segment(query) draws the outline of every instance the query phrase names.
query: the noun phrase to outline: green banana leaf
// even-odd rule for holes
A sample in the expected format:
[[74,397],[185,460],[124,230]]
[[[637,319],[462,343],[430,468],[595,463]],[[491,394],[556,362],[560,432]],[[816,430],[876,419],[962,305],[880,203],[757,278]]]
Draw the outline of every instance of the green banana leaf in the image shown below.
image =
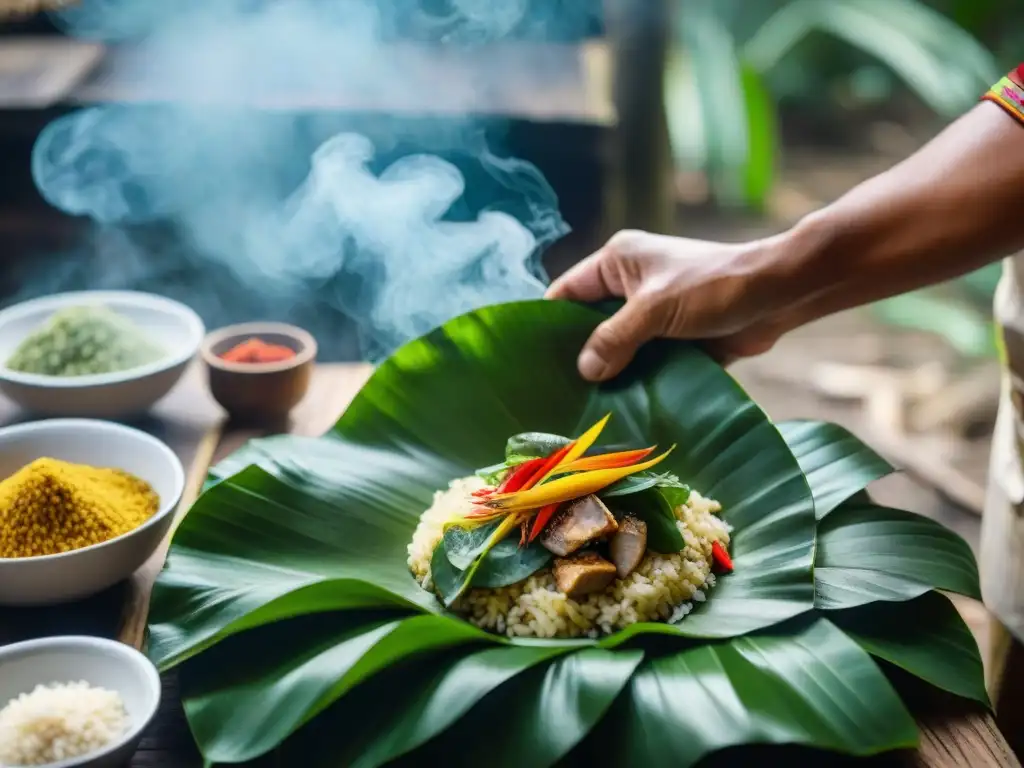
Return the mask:
[[[936,687],[964,698],[976,701],[986,707],[991,706],[985,686],[982,659],[974,636],[948,598],[932,590],[910,601],[897,603],[882,602],[844,611],[830,612],[829,618],[872,655],[901,668]],[[916,627],[928,634],[926,643],[906,631],[908,627]]]
[[699,166],[706,170],[716,197],[725,205],[746,205],[756,209],[763,208],[774,182],[779,141],[775,106],[761,74],[741,59],[736,41],[712,3],[688,4],[679,15],[676,35],[679,47],[671,52],[666,68],[665,103],[670,136],[676,161],[681,166]]
[[820,520],[839,505],[867,487],[870,483],[896,471],[889,463],[840,425],[817,421],[792,420],[778,424],[780,431],[797,460],[809,483],[814,499],[816,517]]
[[[912,718],[869,655],[827,620],[818,619],[806,627],[782,634],[738,638],[723,644],[708,644],[648,663],[633,679],[623,725],[615,740],[609,740],[614,765],[693,765],[708,754],[730,746],[753,743],[798,744],[863,756],[917,745],[917,731]],[[661,730],[651,729],[651,722],[663,723]]]
[[795,0],[786,4],[762,25],[743,46],[742,55],[758,71],[765,72],[771,69],[803,39],[813,32],[824,32],[873,56],[885,64],[938,113],[950,117],[960,114],[977,100],[978,93],[999,78],[999,70],[991,53],[967,32],[927,5],[909,0]]
[[936,588],[981,600],[976,562],[968,544],[953,532],[933,520],[906,511],[878,506],[851,503],[840,506],[819,525],[815,572],[816,607],[827,609],[850,608],[878,601],[906,601]]
[[[938,609],[908,611],[914,632],[900,638],[898,617],[882,627],[867,609],[877,600],[925,600],[933,587],[977,594],[976,566],[944,529],[909,513],[872,506],[862,489],[889,466],[849,434],[828,424],[775,425],[724,370],[689,344],[651,344],[616,383],[596,387],[579,379],[574,368],[578,348],[605,315],[590,307],[537,300],[500,305],[470,313],[407,345],[380,366],[333,429],[321,438],[280,437],[254,441],[211,471],[211,483],[179,527],[152,598],[149,653],[162,669],[180,666],[185,714],[209,763],[238,763],[261,757],[279,765],[367,766],[438,759],[465,766],[488,757],[512,765],[554,765],[609,739],[609,765],[630,765],[675,754],[674,764],[690,765],[716,749],[752,743],[794,743],[860,755],[913,745],[913,721],[871,656],[896,664],[940,687],[977,699],[977,676],[959,624]],[[406,549],[420,514],[448,482],[501,459],[508,436],[530,430],[576,435],[610,411],[613,415],[603,439],[615,444],[678,446],[661,467],[723,506],[723,517],[734,526],[731,550],[735,567],[691,614],[675,624],[637,624],[609,637],[579,640],[512,639],[480,631],[446,611],[406,571]],[[924,559],[913,547],[919,534],[946,557]],[[862,573],[887,574],[899,583],[879,590]],[[863,546],[879,540],[903,541],[907,546]],[[832,511],[816,522],[815,506]],[[831,610],[818,612],[823,591]]]

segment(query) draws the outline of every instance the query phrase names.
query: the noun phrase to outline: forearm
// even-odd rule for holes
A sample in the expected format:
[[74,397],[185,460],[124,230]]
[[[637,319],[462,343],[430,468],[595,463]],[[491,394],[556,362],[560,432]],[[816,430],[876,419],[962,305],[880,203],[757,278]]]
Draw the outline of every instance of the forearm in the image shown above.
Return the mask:
[[1024,248],[1024,127],[996,105],[986,102],[977,106],[909,159],[852,190],[839,200],[806,218],[790,231],[761,243],[763,265],[776,302],[771,319],[789,328],[832,313],[954,278]]

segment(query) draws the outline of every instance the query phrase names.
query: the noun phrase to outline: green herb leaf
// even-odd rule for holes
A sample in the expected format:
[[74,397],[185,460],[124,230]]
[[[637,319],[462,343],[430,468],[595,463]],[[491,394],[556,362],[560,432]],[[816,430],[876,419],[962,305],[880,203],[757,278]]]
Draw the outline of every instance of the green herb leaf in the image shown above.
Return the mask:
[[498,521],[485,524],[471,528],[466,528],[459,526],[451,526],[445,531],[442,539],[437,546],[442,548],[451,564],[458,570],[466,570],[483,552],[488,539],[499,525]]
[[529,432],[515,435],[508,439],[505,452],[507,461],[511,461],[514,456],[523,456],[531,458],[546,457],[568,444],[571,439],[560,435],[540,432]]
[[649,549],[662,554],[679,553],[686,545],[677,526],[673,508],[664,496],[655,487],[649,489],[623,497],[614,497],[607,501],[610,509],[618,516],[630,514],[647,523],[647,544]]
[[[497,588],[517,583],[524,580],[549,564],[552,559],[552,554],[537,541],[520,548],[518,537],[510,535],[485,551],[488,541],[500,523],[496,521],[471,529],[456,527],[449,528],[436,548],[432,563],[437,559],[437,550],[443,550],[451,568],[447,568],[440,564],[440,583],[434,579],[446,600],[449,594],[456,594],[470,587],[487,588]],[[472,566],[479,559],[470,583],[465,583],[468,578],[464,571]]]
[[463,570],[456,568],[446,555],[444,543],[443,540],[436,545],[432,554],[430,568],[432,581],[436,590],[440,595],[445,605],[449,605],[461,590],[465,578]]
[[656,487],[662,491],[664,496],[673,507],[685,504],[688,499],[691,490],[689,486],[680,482],[678,477],[670,473],[660,473],[649,471],[644,471],[626,477],[602,490],[598,494],[602,499],[639,493]]
[[553,556],[538,540],[521,547],[518,535],[510,535],[486,552],[478,569],[472,580],[472,587],[489,588],[499,588],[521,582],[551,563]]
[[656,474],[646,472],[641,472],[626,477],[598,492],[600,498],[605,499],[635,494],[654,488],[658,482]]

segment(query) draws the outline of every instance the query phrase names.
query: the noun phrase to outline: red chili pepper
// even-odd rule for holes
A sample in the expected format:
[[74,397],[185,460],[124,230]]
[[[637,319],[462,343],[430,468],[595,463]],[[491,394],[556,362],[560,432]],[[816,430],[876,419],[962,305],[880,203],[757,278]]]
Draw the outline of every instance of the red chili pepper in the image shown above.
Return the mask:
[[529,536],[529,543],[536,539],[558,509],[561,503],[553,503],[541,508],[535,516],[533,526]]
[[545,459],[541,459],[542,463],[533,475],[529,479],[520,490],[527,490],[533,487],[538,482],[552,469],[558,465],[575,444],[576,441],[572,441],[561,449],[557,450]]
[[547,461],[543,458],[535,458],[522,463],[508,474],[498,487],[497,492],[501,493],[512,492],[522,490],[526,482],[533,476],[534,472]]
[[731,558],[723,546],[719,542],[715,541],[712,545],[712,557],[714,562],[718,567],[727,572],[733,572],[733,564]]
[[488,487],[473,491],[471,495],[476,498],[480,498],[485,497],[491,495],[495,492],[495,489]]

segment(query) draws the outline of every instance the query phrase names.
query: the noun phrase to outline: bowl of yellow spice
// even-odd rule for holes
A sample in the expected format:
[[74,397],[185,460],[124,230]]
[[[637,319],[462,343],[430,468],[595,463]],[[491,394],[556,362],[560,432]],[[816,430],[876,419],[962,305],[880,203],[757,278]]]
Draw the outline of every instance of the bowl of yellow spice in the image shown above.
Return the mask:
[[198,351],[206,329],[195,311],[180,303],[154,294],[128,291],[78,291],[31,299],[0,311],[0,390],[24,409],[39,415],[102,418],[120,418],[142,414],[172,389]]
[[0,554],[0,605],[46,605],[76,600],[101,591],[130,576],[154,553],[173,525],[174,513],[185,483],[181,462],[163,442],[141,431],[110,422],[84,419],[51,419],[0,428]]

